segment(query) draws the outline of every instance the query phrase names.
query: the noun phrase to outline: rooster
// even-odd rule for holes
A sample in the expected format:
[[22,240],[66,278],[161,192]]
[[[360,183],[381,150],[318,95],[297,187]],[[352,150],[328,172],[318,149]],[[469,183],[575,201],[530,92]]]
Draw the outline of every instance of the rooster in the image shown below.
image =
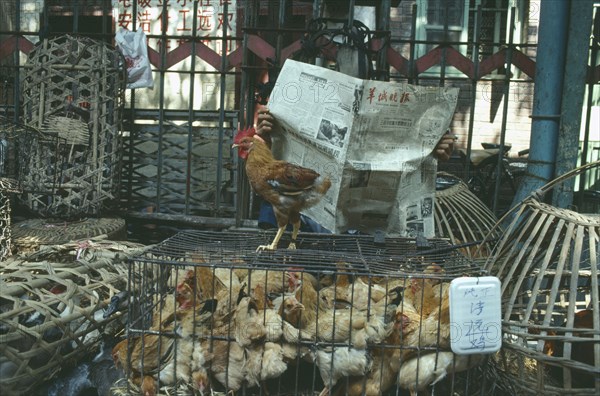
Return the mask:
[[232,148],[238,147],[238,156],[246,161],[245,169],[250,183],[254,191],[267,201],[272,204],[278,227],[277,234],[270,245],[260,245],[256,250],[275,250],[288,224],[292,224],[293,228],[291,242],[287,249],[296,249],[296,239],[300,226],[300,211],[318,203],[331,187],[331,181],[313,170],[275,159],[266,143],[256,132],[254,127],[241,131],[236,135]]

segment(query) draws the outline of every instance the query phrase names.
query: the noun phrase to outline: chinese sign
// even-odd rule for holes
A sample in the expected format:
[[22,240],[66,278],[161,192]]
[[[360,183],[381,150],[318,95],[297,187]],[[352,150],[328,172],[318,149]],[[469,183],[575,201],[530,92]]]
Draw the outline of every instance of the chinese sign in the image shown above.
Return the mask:
[[[174,49],[180,44],[189,39],[184,36],[206,37],[202,42],[216,51],[220,54],[222,50],[222,40],[209,40],[209,37],[222,37],[223,31],[227,28],[227,35],[235,36],[235,20],[236,0],[113,0],[113,7],[116,11],[117,16],[116,21],[117,27],[135,31],[138,27],[142,29],[146,35],[159,35],[163,33],[172,36],[182,36],[178,38],[172,38],[164,41],[159,38],[149,38],[149,46],[158,51],[164,44],[168,52]],[[231,52],[232,48],[227,48],[227,52]],[[230,41],[227,46],[231,47]],[[193,7],[196,1],[197,6]]]
[[[117,30],[125,29],[136,32],[140,28],[147,37],[147,44],[154,77],[155,90],[146,90],[143,94],[135,96],[135,106],[142,108],[158,108],[163,94],[165,106],[170,109],[185,109],[191,106],[195,109],[213,111],[222,107],[233,108],[235,99],[235,76],[227,75],[223,85],[220,75],[215,71],[220,71],[220,56],[232,53],[236,48],[236,40],[229,39],[224,41],[222,37],[236,37],[237,0],[112,0],[113,14]],[[225,103],[221,104],[221,90],[225,91]],[[195,77],[192,72],[202,74],[201,78]],[[160,67],[165,72],[161,75],[157,72]]]
[[450,289],[451,346],[453,351],[458,354],[491,353],[500,349],[502,343],[501,328],[501,295],[500,282],[497,277],[487,276],[478,278],[464,277],[455,279],[451,282]]

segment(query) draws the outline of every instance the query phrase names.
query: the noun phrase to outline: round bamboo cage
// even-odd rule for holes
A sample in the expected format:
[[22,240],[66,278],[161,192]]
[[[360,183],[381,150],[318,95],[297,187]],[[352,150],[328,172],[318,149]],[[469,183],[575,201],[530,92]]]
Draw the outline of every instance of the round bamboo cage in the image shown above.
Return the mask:
[[44,142],[32,142],[34,147],[22,147],[32,152],[22,152],[18,154],[28,160],[28,171],[21,180],[25,191],[20,201],[33,212],[43,216],[75,218],[87,215],[98,215],[106,201],[115,201],[119,186],[118,179],[122,145],[120,135],[123,100],[126,78],[123,59],[118,51],[104,43],[84,37],[65,35],[41,42],[29,53],[23,84],[23,106],[25,123],[36,128],[57,140],[56,144],[50,145]]
[[124,219],[113,217],[102,217],[100,218],[86,218],[75,221],[66,221],[58,219],[30,219],[14,223],[12,227],[12,239],[15,249],[20,253],[29,253],[38,250],[41,245],[56,245],[70,242],[70,241],[97,237],[104,235],[111,240],[126,240],[126,223]]
[[3,395],[22,395],[54,376],[62,369],[73,366],[78,360],[97,349],[103,336],[113,337],[123,329],[128,310],[125,306],[111,315],[104,316],[105,308],[111,303],[111,299],[126,289],[128,269],[126,262],[129,258],[144,251],[145,247],[141,245],[97,239],[45,247],[34,254],[18,258],[12,257],[0,264],[0,357],[0,387]]
[[497,357],[499,370],[511,375],[517,393],[521,395],[600,395],[600,308],[599,304],[600,216],[579,213],[547,204],[540,199],[559,183],[600,163],[598,162],[578,169],[550,183],[502,218],[509,223],[503,237],[486,263],[484,268],[492,275],[498,276],[502,283],[503,327],[504,338],[502,350]]
[[491,253],[494,244],[501,234],[495,226],[498,220],[491,210],[474,194],[470,191],[467,185],[457,177],[447,173],[438,172],[438,186],[436,190],[435,209],[435,231],[438,236],[447,238],[455,245],[463,244],[468,245],[460,250],[466,256],[473,259],[488,257]]

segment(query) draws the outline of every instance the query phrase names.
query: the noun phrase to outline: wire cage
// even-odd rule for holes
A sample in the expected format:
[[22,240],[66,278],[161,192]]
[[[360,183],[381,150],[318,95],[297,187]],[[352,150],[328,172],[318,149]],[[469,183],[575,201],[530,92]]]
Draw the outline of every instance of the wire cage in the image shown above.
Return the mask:
[[[568,175],[549,184],[540,190],[537,195],[528,198],[508,215],[509,224],[493,255],[486,262],[485,267],[491,274],[499,277],[502,283],[503,315],[503,330],[504,334],[502,354],[498,357],[499,369],[512,376],[518,394],[571,395],[597,395],[600,391],[600,313],[599,308],[600,216],[583,214],[544,203],[540,199],[561,181],[567,179]],[[570,176],[589,168],[592,164],[572,171]]]
[[118,51],[104,43],[84,37],[65,35],[41,42],[29,54],[23,85],[23,106],[25,123],[57,139],[57,145],[51,148],[55,155],[46,155],[48,147],[30,154],[28,166],[29,172],[22,180],[25,191],[22,201],[29,209],[44,216],[67,217],[77,217],[83,215],[97,215],[107,201],[115,201],[118,190],[121,152],[121,118],[126,77],[122,57]]
[[101,240],[87,240],[45,247],[36,253],[27,256],[11,257],[0,264],[0,348],[0,366],[2,370],[0,385],[3,395],[22,395],[34,390],[44,381],[51,379],[61,370],[73,366],[83,357],[95,351],[104,337],[113,337],[125,327],[126,310],[122,308],[109,315],[105,314],[106,310],[126,289],[127,266],[125,262],[128,257],[139,254],[146,248],[142,245]]
[[498,220],[494,214],[476,195],[471,192],[466,184],[458,177],[445,172],[438,172],[435,205],[435,225],[436,235],[449,239],[452,244],[465,244],[466,246],[460,250],[463,254],[472,259],[489,257],[494,245],[501,235],[500,230],[495,227]]
[[436,388],[442,394],[477,394],[483,387],[482,369],[477,376],[472,366],[485,367],[485,355],[454,355],[449,348],[448,281],[457,276],[483,274],[482,270],[454,249],[446,240],[436,239],[418,242],[414,239],[303,233],[298,237],[298,250],[255,251],[258,245],[269,241],[273,233],[183,231],[130,261],[129,290],[137,308],[129,310],[128,337],[116,345],[113,354],[118,364],[126,369],[129,393],[190,394],[194,392],[244,392],[252,394],[304,395],[322,393],[357,395],[395,394],[402,388],[414,391]]

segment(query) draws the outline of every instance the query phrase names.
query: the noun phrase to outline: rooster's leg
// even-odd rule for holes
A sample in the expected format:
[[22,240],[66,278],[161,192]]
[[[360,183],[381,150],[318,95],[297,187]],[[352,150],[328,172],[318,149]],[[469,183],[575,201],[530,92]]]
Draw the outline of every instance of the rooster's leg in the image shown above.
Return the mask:
[[293,223],[293,229],[291,239],[291,241],[288,247],[288,249],[296,249],[296,239],[299,232],[300,227],[301,223],[299,219],[297,222]]
[[285,230],[286,226],[282,226],[284,227],[279,227],[278,231],[275,237],[270,245],[261,245],[257,247],[256,251],[267,250],[275,250],[277,247],[279,241],[283,234]]

